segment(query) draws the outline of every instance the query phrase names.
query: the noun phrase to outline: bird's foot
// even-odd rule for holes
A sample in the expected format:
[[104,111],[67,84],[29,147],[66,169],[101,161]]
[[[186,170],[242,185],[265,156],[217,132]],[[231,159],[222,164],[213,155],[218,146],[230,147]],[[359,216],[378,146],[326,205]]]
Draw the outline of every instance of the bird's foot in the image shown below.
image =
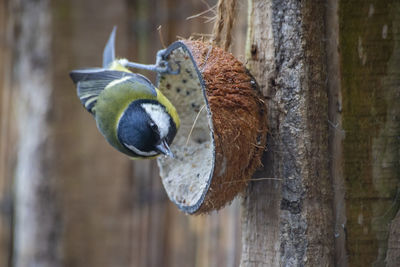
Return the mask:
[[123,66],[132,68],[141,69],[152,71],[162,74],[165,74],[176,75],[180,73],[180,66],[179,62],[174,62],[175,66],[173,68],[170,63],[170,62],[167,61],[165,57],[165,49],[164,49],[157,52],[156,60],[156,64],[151,65],[132,62],[126,61],[121,62]]

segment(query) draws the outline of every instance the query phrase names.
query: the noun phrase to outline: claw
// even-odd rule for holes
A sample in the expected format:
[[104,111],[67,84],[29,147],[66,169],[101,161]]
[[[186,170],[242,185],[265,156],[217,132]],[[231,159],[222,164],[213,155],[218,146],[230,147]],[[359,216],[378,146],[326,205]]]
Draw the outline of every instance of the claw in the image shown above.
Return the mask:
[[179,62],[173,62],[179,67],[175,70],[173,70],[173,69],[170,64],[170,63],[164,60],[160,60],[156,65],[158,65],[158,70],[156,71],[162,74],[165,74],[176,75],[180,73],[180,66]]
[[162,49],[164,50],[160,50],[157,52],[156,59],[156,64],[158,64],[162,61],[165,61],[164,57],[165,55],[166,49]]

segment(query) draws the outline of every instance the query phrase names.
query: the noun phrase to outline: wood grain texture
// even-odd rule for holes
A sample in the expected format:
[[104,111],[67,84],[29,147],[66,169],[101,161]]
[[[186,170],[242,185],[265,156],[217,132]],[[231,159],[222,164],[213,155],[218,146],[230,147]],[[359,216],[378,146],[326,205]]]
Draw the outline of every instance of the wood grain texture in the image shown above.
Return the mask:
[[345,231],[346,217],[346,207],[344,186],[345,182],[343,174],[343,140],[345,137],[345,131],[343,130],[342,119],[341,69],[340,68],[339,35],[338,1],[334,0],[328,0],[326,8],[326,39],[327,63],[327,81],[329,100],[329,139],[330,169],[334,195],[334,206],[333,204],[334,220],[335,266],[347,267],[346,235]]
[[395,217],[391,222],[389,231],[388,242],[387,252],[385,260],[386,264],[386,266],[390,267],[394,267],[399,265],[400,261],[400,213],[398,212]]
[[15,115],[15,109],[12,108],[13,97],[11,85],[11,76],[12,66],[11,62],[12,54],[12,42],[9,29],[13,18],[9,15],[10,6],[8,1],[2,0],[0,2],[0,93],[0,266],[7,266],[11,265],[12,246],[13,216],[12,176],[16,156],[16,152],[14,146],[16,139],[15,131],[16,124],[12,119]]
[[325,45],[323,41],[325,35],[324,20],[324,4],[307,1],[250,1],[249,22],[249,31],[247,47],[248,67],[259,83],[267,100],[270,130],[267,142],[267,150],[263,163],[265,168],[257,176],[283,179],[280,181],[253,182],[249,187],[243,203],[244,209],[242,220],[243,242],[242,266],[333,266],[332,197],[332,193],[328,168],[328,153],[327,94],[325,84],[326,75],[325,64]]
[[131,161],[116,151],[106,142],[98,130],[92,116],[83,109],[76,95],[76,90],[68,75],[69,70],[78,68],[101,66],[103,48],[113,26],[118,24],[117,47],[117,55],[125,55],[127,50],[126,32],[126,22],[125,1],[53,1],[51,6],[52,16],[52,35],[53,71],[52,78],[54,91],[51,98],[52,112],[49,120],[51,124],[51,139],[54,145],[55,157],[52,162],[56,166],[53,179],[57,180],[57,196],[59,200],[60,219],[62,227],[60,242],[63,256],[62,263],[66,266],[129,266],[131,262],[131,200],[132,190]]
[[[281,195],[281,182],[277,180],[264,180],[250,183],[243,200],[242,229],[242,249],[241,266],[265,266],[269,264],[272,266],[278,266],[280,261],[279,224],[280,224],[279,211]],[[275,50],[272,23],[272,1],[248,1],[249,14],[248,21],[248,33],[246,49],[247,67],[256,79],[264,95],[271,99],[275,97],[276,89],[271,82],[275,77]],[[256,177],[281,177],[280,167],[278,163],[281,157],[278,146],[279,140],[276,139],[278,126],[276,120],[270,118],[276,118],[279,113],[279,108],[275,105],[270,105],[267,100],[267,106],[269,117],[268,126],[269,130],[267,140],[267,153],[265,153],[262,162],[264,166],[263,170],[256,174]]]
[[[400,259],[394,255],[393,242],[396,232],[390,229],[390,224],[396,225],[396,220],[392,222],[398,212],[400,206],[399,197],[399,151],[400,145],[398,135],[400,128],[398,117],[399,113],[400,80],[399,69],[400,61],[399,44],[400,6],[397,1],[371,1],[367,3],[363,1],[339,1],[339,38],[341,77],[341,92],[343,100],[342,111],[343,128],[345,135],[343,142],[343,167],[346,214],[346,244],[349,266],[383,266],[391,261]],[[390,245],[391,249],[390,258],[387,253]],[[399,265],[399,262],[391,262],[392,265]]]

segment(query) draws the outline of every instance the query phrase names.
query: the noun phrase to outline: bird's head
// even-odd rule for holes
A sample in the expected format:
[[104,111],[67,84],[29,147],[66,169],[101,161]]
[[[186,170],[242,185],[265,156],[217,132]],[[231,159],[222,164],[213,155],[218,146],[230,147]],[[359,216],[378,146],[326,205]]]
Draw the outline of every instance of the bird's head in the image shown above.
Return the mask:
[[163,105],[154,100],[136,100],[127,107],[123,113],[118,123],[118,140],[124,147],[140,157],[151,157],[161,153],[168,156],[173,157],[173,155],[169,147],[177,132],[177,128],[172,118]]

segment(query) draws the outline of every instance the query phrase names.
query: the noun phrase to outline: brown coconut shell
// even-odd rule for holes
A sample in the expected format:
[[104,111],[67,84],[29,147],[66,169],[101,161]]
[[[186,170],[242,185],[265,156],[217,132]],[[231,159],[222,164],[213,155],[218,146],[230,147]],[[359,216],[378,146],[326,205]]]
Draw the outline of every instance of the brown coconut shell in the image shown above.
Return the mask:
[[[176,139],[171,148],[176,155],[175,159],[160,158],[158,162],[164,186],[171,200],[183,211],[192,214],[204,213],[221,208],[232,200],[240,192],[246,187],[247,183],[258,166],[266,144],[267,122],[265,104],[255,80],[241,62],[232,55],[219,48],[200,41],[183,40],[174,43],[164,51],[164,59],[168,61],[171,66],[180,66],[180,73],[176,75],[170,75],[166,74],[158,76],[158,87],[173,103],[179,113],[183,130],[179,130]],[[196,121],[196,137],[187,144],[183,144],[183,140],[187,140],[189,126],[194,124],[194,115],[202,117]],[[200,105],[205,107],[207,112],[200,110]],[[198,180],[199,186],[195,185]]]

